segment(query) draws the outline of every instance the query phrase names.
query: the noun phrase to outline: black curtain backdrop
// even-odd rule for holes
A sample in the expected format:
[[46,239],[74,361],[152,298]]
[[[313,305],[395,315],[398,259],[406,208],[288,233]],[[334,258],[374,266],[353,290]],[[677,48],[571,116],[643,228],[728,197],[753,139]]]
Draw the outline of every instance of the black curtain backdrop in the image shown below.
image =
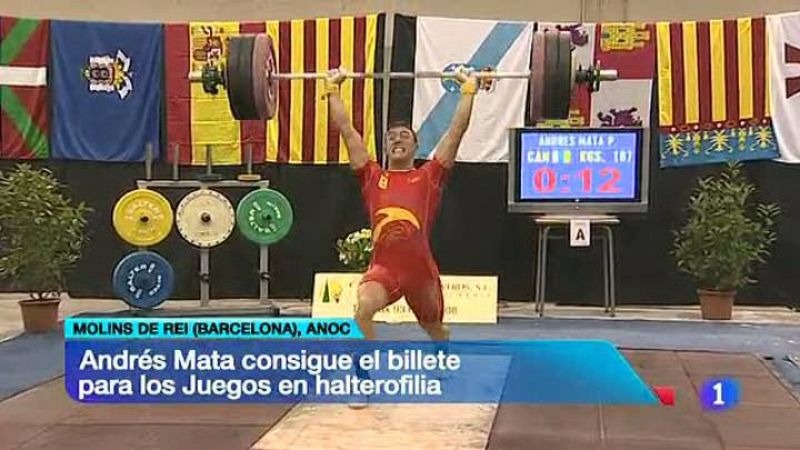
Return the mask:
[[[506,213],[506,165],[497,164],[458,163],[445,190],[439,218],[432,233],[432,246],[443,274],[462,275],[495,275],[499,277],[499,297],[505,300],[532,301],[536,231],[528,217]],[[271,294],[273,298],[311,297],[314,272],[342,270],[334,247],[336,239],[368,224],[355,178],[347,166],[320,166],[260,165],[254,168],[293,203],[295,219],[294,227],[287,238],[270,248]],[[622,224],[615,229],[617,265],[618,304],[696,304],[693,281],[678,273],[670,253],[673,231],[685,221],[685,204],[698,176],[718,170],[719,166],[659,169],[655,132],[651,138],[650,211],[646,214],[622,216]],[[87,202],[94,210],[89,219],[90,242],[78,267],[69,278],[72,297],[113,297],[111,274],[121,257],[135,249],[123,242],[113,230],[111,216],[115,202],[144,176],[144,164],[102,163],[52,160],[33,162],[34,166],[48,166],[67,187],[74,200]],[[800,306],[800,238],[796,232],[800,227],[800,166],[765,161],[745,163],[746,175],[758,185],[760,200],[776,202],[783,208],[779,223],[779,239],[768,264],[757,272],[758,284],[740,291],[738,303]],[[551,243],[547,298],[569,304],[602,305],[602,271],[600,246],[573,250],[565,241]],[[258,247],[240,236],[238,229],[228,241],[211,251],[211,298],[258,298]],[[152,249],[171,261],[177,273],[175,299],[196,299],[199,295],[199,253],[173,230],[168,239]],[[400,16],[396,20],[393,70],[413,70],[414,17]],[[413,88],[412,80],[395,80],[391,88],[390,120],[411,119]],[[171,178],[171,167],[164,162],[154,166],[154,178]],[[219,167],[214,170],[233,180],[241,167]],[[174,206],[188,191],[163,190]],[[182,178],[192,179],[205,168],[182,168]],[[224,190],[235,206],[246,190]],[[0,160],[0,170],[11,170],[16,161]]]
[[[528,301],[532,299],[535,244],[535,230],[527,217],[506,213],[506,167],[502,164],[457,164],[446,188],[439,217],[432,234],[432,246],[443,274],[498,275],[500,299]],[[314,272],[342,270],[334,246],[336,239],[368,224],[356,180],[346,167],[284,166],[260,166],[258,171],[292,201],[296,221],[288,237],[270,248],[271,294],[273,298],[311,297]],[[646,214],[625,216],[616,231],[618,303],[655,303],[678,304],[695,302],[692,281],[677,272],[670,256],[671,232],[683,222],[685,203],[697,177],[718,168],[706,167],[663,170],[651,168],[651,210]],[[111,215],[115,202],[145,174],[141,164],[124,164],[48,161],[34,165],[49,167],[68,187],[68,193],[77,201],[86,201],[94,210],[89,219],[90,241],[79,264],[69,278],[71,295],[78,297],[112,297],[111,272],[124,254],[136,250],[120,240],[112,226]],[[759,185],[761,199],[776,202],[784,209],[779,224],[779,240],[768,265],[758,271],[759,283],[740,292],[740,303],[799,305],[800,279],[797,274],[800,239],[794,231],[800,226],[798,191],[800,187],[800,168],[769,162],[750,162],[745,167],[749,178]],[[602,272],[600,247],[573,249],[564,241],[551,243],[547,297],[562,303],[598,305],[602,303]],[[258,298],[258,247],[241,237],[237,229],[229,240],[211,251],[211,295],[215,298]],[[175,298],[199,298],[199,254],[173,230],[169,238],[153,248],[173,264],[177,274]],[[189,190],[162,190],[174,207]],[[155,177],[170,178],[171,168],[162,164],[154,169]],[[224,190],[235,206],[245,189]],[[240,168],[215,168],[232,180]],[[181,170],[184,177],[191,178],[205,169],[195,168]],[[13,161],[1,161],[0,170],[13,169]]]

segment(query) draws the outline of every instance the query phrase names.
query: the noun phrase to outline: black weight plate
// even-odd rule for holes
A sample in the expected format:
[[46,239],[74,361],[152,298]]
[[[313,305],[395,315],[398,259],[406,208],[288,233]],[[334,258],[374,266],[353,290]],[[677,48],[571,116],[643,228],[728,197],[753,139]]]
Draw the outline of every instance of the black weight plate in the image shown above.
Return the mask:
[[559,119],[569,119],[569,110],[572,93],[572,80],[573,76],[572,69],[571,33],[563,32],[558,34],[558,61],[557,70],[558,80],[557,98],[556,103],[552,106],[555,108],[554,115]]
[[562,120],[568,118],[572,87],[572,65],[571,38],[569,32],[547,32],[545,42],[546,54],[544,64],[545,68],[544,81],[545,87],[543,113],[544,119],[558,119]]
[[241,109],[242,117],[238,120],[255,120],[261,118],[256,105],[255,94],[253,87],[253,53],[256,36],[254,35],[241,36],[242,40],[239,70],[238,74],[241,78],[242,86],[246,86],[241,99]]
[[256,107],[252,81],[252,65],[255,36],[250,35],[231,37],[229,41],[229,63],[227,70],[229,102],[234,118],[238,120],[250,120],[259,119],[259,115]]
[[234,117],[237,118],[241,116],[240,106],[241,104],[238,100],[241,94],[240,78],[232,76],[238,70],[241,51],[241,39],[237,36],[229,38],[227,42],[227,62],[225,66],[227,93],[230,109]]
[[547,32],[545,35],[544,87],[543,116],[544,119],[555,119],[554,114],[555,109],[553,105],[557,102],[557,90],[558,77],[556,73],[558,65],[558,42],[557,33],[551,32]]

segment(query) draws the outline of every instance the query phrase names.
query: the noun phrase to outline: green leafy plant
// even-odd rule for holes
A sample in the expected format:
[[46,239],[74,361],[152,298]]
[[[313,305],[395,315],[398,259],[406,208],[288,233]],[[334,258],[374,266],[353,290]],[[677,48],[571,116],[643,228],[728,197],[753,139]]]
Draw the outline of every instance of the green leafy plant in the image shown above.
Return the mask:
[[372,234],[370,229],[365,228],[360,230],[352,232],[343,239],[338,239],[336,245],[339,255],[339,259],[347,268],[358,271],[363,271],[367,269],[371,258],[373,249]]
[[773,204],[753,202],[753,197],[757,188],[742,175],[740,163],[728,163],[725,169],[716,174],[700,179],[688,202],[688,220],[674,235],[673,255],[676,259],[678,270],[695,278],[699,289],[719,291],[732,291],[755,281],[751,278],[756,265],[765,263],[772,245],[776,240],[775,221],[780,212],[779,206]]
[[73,204],[63,191],[63,187],[48,169],[33,169],[29,164],[18,164],[14,171],[6,173],[0,172],[0,277],[10,280],[12,287],[27,293],[35,300],[45,300],[59,297],[66,289],[66,273],[80,260],[82,247],[88,240],[85,232],[86,220],[85,215],[92,210],[83,203]]

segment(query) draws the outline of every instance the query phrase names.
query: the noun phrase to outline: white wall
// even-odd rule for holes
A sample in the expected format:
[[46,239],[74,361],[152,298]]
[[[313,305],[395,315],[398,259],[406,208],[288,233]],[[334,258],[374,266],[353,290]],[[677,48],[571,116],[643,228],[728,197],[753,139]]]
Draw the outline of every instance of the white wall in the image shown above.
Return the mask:
[[411,14],[457,17],[560,21],[685,20],[750,16],[787,11],[800,10],[800,0],[500,0],[246,0],[0,0],[0,15],[8,15],[30,17],[120,21],[150,21],[154,22],[200,20],[260,20],[352,15],[374,12],[401,12]]

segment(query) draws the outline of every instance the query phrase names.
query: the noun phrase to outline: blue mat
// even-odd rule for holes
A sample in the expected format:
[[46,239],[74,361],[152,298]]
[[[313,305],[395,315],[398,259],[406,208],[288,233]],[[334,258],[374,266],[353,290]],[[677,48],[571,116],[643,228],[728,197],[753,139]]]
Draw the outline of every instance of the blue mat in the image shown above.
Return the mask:
[[[696,351],[744,352],[764,355],[783,356],[789,354],[800,354],[800,326],[769,324],[745,324],[718,322],[699,322],[549,318],[539,319],[508,319],[500,319],[499,325],[466,325],[452,326],[452,340],[479,339],[598,339],[611,341],[619,347],[628,348]],[[425,338],[424,334],[413,324],[398,326],[381,326],[375,327],[379,338],[396,339]]]
[[23,334],[11,340],[0,344],[0,394],[0,401],[18,393],[62,375],[64,368],[64,346],[63,331],[44,334]]
[[[501,319],[498,325],[453,325],[451,338],[455,340],[528,339],[598,339],[607,340],[622,348],[626,348],[753,353],[766,358],[800,393],[800,367],[787,361],[787,355],[800,355],[800,326],[695,322],[643,321],[545,318],[541,319]],[[0,345],[0,399],[6,398],[63,374],[63,332],[42,335],[22,335]],[[376,328],[379,339],[427,339],[426,335],[415,324],[389,325],[380,324]]]

